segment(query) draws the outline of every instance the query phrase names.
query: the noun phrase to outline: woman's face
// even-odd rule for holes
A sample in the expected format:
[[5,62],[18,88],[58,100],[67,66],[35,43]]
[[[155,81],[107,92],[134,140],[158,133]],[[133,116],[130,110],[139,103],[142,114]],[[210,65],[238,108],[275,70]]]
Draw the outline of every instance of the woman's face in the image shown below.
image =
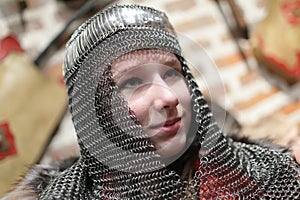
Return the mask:
[[176,155],[185,147],[191,118],[191,103],[188,89],[182,75],[181,64],[174,54],[160,50],[141,50],[131,52],[117,59],[112,65],[112,73],[121,93],[127,101],[131,110],[134,112],[138,120],[154,145],[158,152],[163,158],[167,158]]

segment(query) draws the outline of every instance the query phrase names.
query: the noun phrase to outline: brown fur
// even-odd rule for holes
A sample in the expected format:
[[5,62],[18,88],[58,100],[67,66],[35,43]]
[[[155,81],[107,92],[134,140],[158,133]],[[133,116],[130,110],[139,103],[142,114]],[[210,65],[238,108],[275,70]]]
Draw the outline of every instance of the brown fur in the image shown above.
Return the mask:
[[38,194],[44,190],[52,178],[56,177],[57,176],[63,171],[71,166],[78,158],[70,158],[52,166],[46,165],[37,165],[33,166],[25,176],[17,185],[14,189],[1,198],[1,200],[31,200],[36,199],[38,198]]

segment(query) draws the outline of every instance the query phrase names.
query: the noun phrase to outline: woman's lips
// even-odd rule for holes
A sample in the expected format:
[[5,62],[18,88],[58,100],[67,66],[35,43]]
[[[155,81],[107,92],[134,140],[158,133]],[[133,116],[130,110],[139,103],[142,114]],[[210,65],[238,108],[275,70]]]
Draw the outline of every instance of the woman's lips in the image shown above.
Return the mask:
[[181,123],[181,118],[179,117],[172,119],[166,121],[164,124],[162,122],[160,125],[156,125],[148,127],[150,129],[155,130],[158,132],[155,135],[160,133],[165,135],[166,134],[172,134],[177,133],[180,127]]

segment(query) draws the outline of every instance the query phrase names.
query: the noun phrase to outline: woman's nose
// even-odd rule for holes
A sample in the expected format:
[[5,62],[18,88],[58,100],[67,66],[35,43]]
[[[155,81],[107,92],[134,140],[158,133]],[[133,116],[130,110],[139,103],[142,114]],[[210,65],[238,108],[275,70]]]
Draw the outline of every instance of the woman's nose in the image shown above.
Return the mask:
[[176,107],[179,103],[178,97],[177,96],[168,85],[158,84],[153,84],[152,89],[153,99],[153,103],[154,107],[158,110],[167,109]]

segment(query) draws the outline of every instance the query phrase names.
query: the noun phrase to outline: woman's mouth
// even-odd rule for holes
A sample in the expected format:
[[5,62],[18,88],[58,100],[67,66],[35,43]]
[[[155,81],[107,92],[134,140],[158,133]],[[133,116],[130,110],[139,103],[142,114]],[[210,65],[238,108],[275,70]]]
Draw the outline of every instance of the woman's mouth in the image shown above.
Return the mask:
[[169,119],[164,123],[162,123],[148,127],[148,129],[152,129],[152,133],[154,129],[156,133],[154,133],[154,135],[159,134],[159,133],[165,135],[173,134],[177,133],[180,127],[181,123],[181,117],[176,117],[178,118]]

